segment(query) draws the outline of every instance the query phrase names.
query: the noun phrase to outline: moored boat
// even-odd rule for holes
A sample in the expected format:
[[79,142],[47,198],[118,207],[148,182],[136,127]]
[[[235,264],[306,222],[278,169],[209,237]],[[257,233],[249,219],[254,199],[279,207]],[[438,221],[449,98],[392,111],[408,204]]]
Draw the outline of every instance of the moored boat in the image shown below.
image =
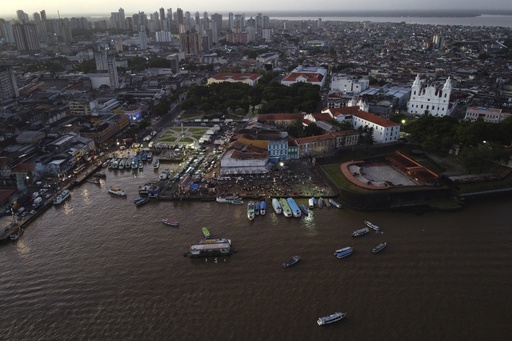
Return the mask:
[[272,201],[272,205],[273,209],[276,214],[281,214],[282,212],[282,207],[278,199],[277,198],[273,198]]
[[310,198],[308,201],[308,203],[309,209],[313,209],[315,205],[314,202],[314,198]]
[[231,196],[217,196],[216,198],[216,202],[223,203],[230,203],[230,201],[236,200],[240,200],[242,199],[238,196],[234,195],[229,195]]
[[234,199],[232,200],[227,201],[228,203],[236,205],[240,205],[244,203],[242,200]]
[[255,203],[255,209],[254,211],[255,215],[259,215],[260,213],[260,203],[259,201]]
[[161,222],[167,225],[171,226],[175,226],[175,227],[179,226],[179,222],[175,220],[173,220],[169,218],[165,218],[161,220]]
[[285,268],[289,267],[296,264],[296,263],[300,261],[301,257],[299,256],[293,256],[292,259],[291,259],[287,261],[282,263],[282,267]]
[[54,205],[58,205],[62,203],[67,199],[70,197],[70,191],[66,189],[65,189],[58,195],[53,199],[53,203]]
[[126,192],[120,188],[115,186],[111,186],[108,191],[109,193],[120,196],[126,196]]
[[371,221],[364,220],[364,223],[369,227],[376,231],[380,232],[381,230],[382,229],[378,226],[370,222]]
[[247,215],[248,219],[252,221],[253,220],[255,219],[255,206],[253,201],[251,201],[248,203],[247,210]]
[[334,255],[339,259],[344,258],[352,254],[353,252],[353,251],[352,247],[345,247],[337,250],[335,250]]
[[210,239],[211,238],[211,234],[209,230],[205,227],[202,227],[202,232],[204,236],[206,239]]
[[324,205],[324,200],[321,196],[318,200],[318,208],[322,208]]
[[260,204],[260,215],[265,215],[266,213],[266,201],[264,200],[262,200]]
[[387,245],[387,243],[386,242],[382,242],[372,249],[373,254],[374,253],[377,253],[383,250]]
[[337,208],[342,208],[342,205],[332,199],[327,200],[331,203],[331,205]]
[[309,215],[309,210],[306,206],[305,204],[300,204],[299,206],[302,211],[305,215]]
[[329,200],[328,199],[324,199],[324,203],[327,208],[331,207],[331,204]]
[[292,211],[286,199],[280,197],[279,202],[282,208],[283,215],[288,218],[293,216],[293,215]]
[[369,231],[370,231],[368,227],[364,227],[366,228],[359,229],[354,231],[352,235],[355,237],[363,235],[369,233]]
[[153,169],[156,170],[159,168],[160,164],[160,163],[159,159],[155,157],[153,161]]
[[346,317],[347,313],[341,312],[335,312],[335,313],[322,317],[318,318],[317,323],[319,326],[325,325],[342,320],[343,319]]
[[297,218],[301,217],[301,210],[293,198],[289,197],[288,199],[287,197],[287,202],[292,212],[292,215]]

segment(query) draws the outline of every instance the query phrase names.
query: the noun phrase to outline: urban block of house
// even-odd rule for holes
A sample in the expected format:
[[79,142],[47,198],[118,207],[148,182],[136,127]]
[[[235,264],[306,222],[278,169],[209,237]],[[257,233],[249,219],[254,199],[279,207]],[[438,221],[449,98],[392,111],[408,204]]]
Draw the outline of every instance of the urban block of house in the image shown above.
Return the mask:
[[512,115],[511,113],[506,113],[502,111],[503,110],[498,108],[478,107],[468,107],[466,111],[465,118],[466,120],[475,121],[481,119],[486,122],[494,123],[498,123],[502,121],[506,118]]
[[296,83],[302,82],[306,82],[314,85],[318,85],[322,88],[324,87],[326,80],[327,73],[327,69],[320,67],[309,67],[299,66],[285,76],[281,82],[283,84],[289,86]]

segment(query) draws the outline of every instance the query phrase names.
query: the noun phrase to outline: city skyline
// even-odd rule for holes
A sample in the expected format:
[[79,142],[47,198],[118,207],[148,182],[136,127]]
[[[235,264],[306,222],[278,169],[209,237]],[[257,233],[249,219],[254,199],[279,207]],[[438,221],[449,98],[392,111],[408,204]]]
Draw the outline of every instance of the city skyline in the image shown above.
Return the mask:
[[212,14],[216,12],[236,12],[295,11],[315,11],[328,10],[336,12],[365,10],[370,11],[408,10],[412,11],[417,10],[481,10],[485,11],[500,10],[512,10],[512,6],[509,0],[488,0],[483,7],[482,1],[472,0],[464,1],[462,9],[460,0],[432,0],[427,3],[416,4],[406,0],[390,0],[383,2],[376,0],[363,0],[355,6],[347,0],[340,1],[336,0],[325,0],[320,4],[302,0],[289,0],[278,2],[267,0],[262,0],[257,3],[243,3],[231,0],[222,0],[214,3],[201,0],[190,0],[185,3],[174,2],[168,2],[160,0],[152,0],[146,1],[142,4],[138,2],[129,2],[116,0],[110,2],[106,5],[98,0],[91,0],[85,3],[81,2],[76,3],[60,0],[37,1],[27,0],[18,0],[20,1],[6,3],[2,5],[0,17],[7,18],[16,18],[16,10],[22,10],[30,16],[35,12],[45,10],[49,18],[55,18],[59,16],[84,15],[103,15],[107,16],[122,7],[128,15],[141,11],[148,14],[157,11],[160,7],[175,9],[179,7],[186,11],[194,12],[199,11],[206,11]]

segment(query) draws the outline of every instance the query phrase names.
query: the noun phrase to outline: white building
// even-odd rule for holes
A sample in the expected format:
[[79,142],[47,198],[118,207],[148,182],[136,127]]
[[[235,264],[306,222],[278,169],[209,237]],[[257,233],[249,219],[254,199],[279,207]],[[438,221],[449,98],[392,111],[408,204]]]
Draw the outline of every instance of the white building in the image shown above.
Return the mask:
[[399,140],[400,134],[400,124],[370,113],[362,111],[359,111],[352,114],[352,122],[353,128],[357,130],[359,127],[363,127],[373,128],[373,135],[374,143],[386,143],[395,142]]
[[332,76],[331,87],[331,92],[337,92],[358,94],[363,91],[369,88],[369,79],[358,79],[354,77],[349,76],[336,74]]
[[479,107],[468,107],[466,111],[465,118],[467,120],[474,121],[478,121],[476,120],[481,119],[487,122],[494,123],[498,123],[502,121],[506,118],[512,115],[511,113],[506,113],[502,112],[502,109],[495,108]]
[[227,82],[239,82],[247,84],[251,86],[255,86],[260,78],[262,78],[262,74],[252,73],[218,73],[208,79],[208,84]]
[[422,115],[428,112],[432,115],[437,116],[445,116],[450,114],[450,97],[452,90],[452,86],[450,77],[447,79],[442,88],[440,86],[428,85],[424,85],[420,79],[418,74],[411,88],[411,96],[408,105],[408,112],[412,114]]

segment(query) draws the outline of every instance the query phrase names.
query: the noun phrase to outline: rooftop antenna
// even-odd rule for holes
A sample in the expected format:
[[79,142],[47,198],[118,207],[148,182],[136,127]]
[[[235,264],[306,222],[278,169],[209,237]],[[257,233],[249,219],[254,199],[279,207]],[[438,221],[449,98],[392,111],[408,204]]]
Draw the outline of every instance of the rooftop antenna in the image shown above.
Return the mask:
[[58,9],[58,18],[60,21],[60,13]]

